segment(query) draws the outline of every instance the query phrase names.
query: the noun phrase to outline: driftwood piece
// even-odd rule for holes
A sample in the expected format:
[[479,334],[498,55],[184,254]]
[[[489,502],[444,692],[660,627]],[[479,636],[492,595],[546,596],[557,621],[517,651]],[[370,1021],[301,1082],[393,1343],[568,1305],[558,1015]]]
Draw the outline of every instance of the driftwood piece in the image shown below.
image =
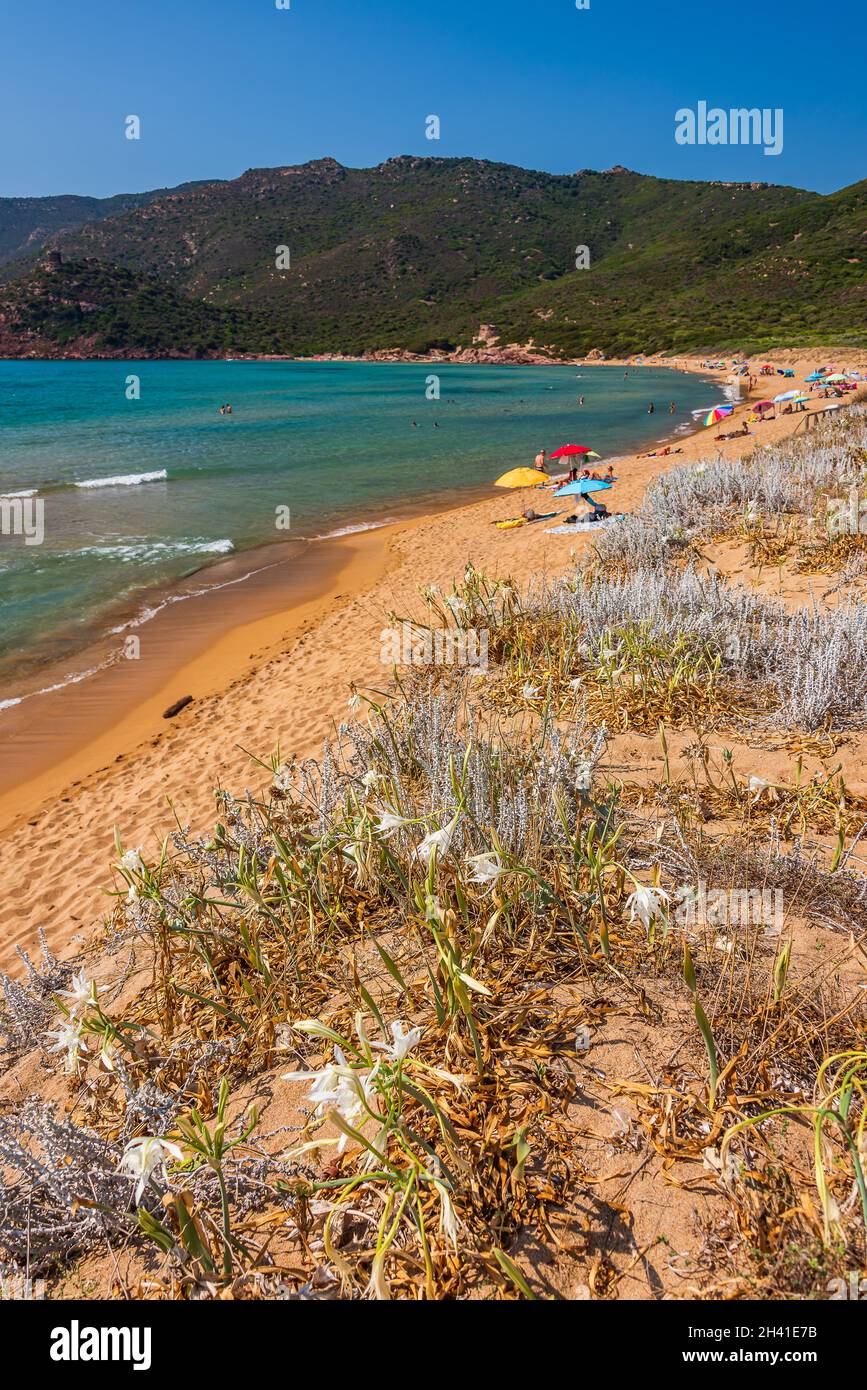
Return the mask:
[[167,719],[172,718],[193,701],[192,695],[186,695],[174,703],[164,711],[162,718]]

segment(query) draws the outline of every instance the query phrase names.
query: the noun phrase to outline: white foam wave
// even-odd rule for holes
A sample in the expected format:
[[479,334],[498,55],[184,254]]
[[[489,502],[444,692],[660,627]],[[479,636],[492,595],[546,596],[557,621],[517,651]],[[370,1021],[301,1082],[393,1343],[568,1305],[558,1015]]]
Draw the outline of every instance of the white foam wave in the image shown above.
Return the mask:
[[14,697],[0,702],[0,711],[19,705],[29,699],[59,691],[70,685],[77,684],[96,674],[112,663],[115,657],[111,657],[105,661],[83,671],[71,673],[64,679],[49,686],[35,690],[22,697]]
[[157,559],[168,555],[201,554],[231,554],[234,550],[234,544],[229,538],[212,541],[161,542],[137,543],[84,547],[75,551],[65,553],[77,556],[105,556],[125,562],[132,562],[151,559]]
[[139,474],[119,475],[106,478],[80,481],[74,484],[78,489],[93,489],[117,486],[133,486],[167,479],[167,470],[163,469]]
[[352,524],[333,530],[313,538],[318,540],[336,538],[367,531],[378,529],[395,523],[395,519],[386,519],[382,521]]
[[144,608],[131,619],[109,630],[109,635],[118,635],[126,631],[142,626],[150,621],[169,606],[218,591],[244,582],[268,569],[273,568],[273,564],[267,564],[230,579],[194,590],[185,590],[169,595],[156,606]]

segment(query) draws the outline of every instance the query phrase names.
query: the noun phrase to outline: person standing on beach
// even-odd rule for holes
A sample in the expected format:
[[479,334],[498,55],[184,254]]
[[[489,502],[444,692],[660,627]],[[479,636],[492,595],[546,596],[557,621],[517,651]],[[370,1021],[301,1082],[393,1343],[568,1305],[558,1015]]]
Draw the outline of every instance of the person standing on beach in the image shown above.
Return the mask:
[[540,448],[534,460],[534,466],[539,471],[545,471],[545,467],[546,457],[544,448]]

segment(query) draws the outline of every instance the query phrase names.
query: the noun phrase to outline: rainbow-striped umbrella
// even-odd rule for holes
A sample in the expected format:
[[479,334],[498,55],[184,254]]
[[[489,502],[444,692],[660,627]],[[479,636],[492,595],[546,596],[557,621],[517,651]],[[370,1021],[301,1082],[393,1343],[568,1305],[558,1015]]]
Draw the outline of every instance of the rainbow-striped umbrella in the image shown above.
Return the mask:
[[709,412],[704,421],[705,427],[710,427],[728,417],[733,413],[734,405],[717,406]]

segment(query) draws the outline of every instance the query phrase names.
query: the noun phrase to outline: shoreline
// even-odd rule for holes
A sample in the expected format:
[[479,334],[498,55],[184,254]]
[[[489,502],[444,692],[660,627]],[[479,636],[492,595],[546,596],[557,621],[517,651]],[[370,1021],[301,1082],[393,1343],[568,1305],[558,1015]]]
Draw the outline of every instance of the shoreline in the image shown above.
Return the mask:
[[[160,671],[156,659],[148,692],[128,690],[129,704],[94,710],[86,699],[69,745],[61,751],[55,734],[41,751],[42,767],[27,777],[25,746],[15,780],[0,792],[0,846],[10,870],[0,908],[0,964],[14,967],[14,945],[31,946],[38,926],[46,926],[52,949],[69,950],[77,931],[89,927],[106,903],[101,886],[107,882],[115,826],[126,844],[157,844],[174,823],[167,797],[183,823],[211,823],[214,786],[256,787],[264,780],[261,767],[251,768],[251,755],[266,759],[279,742],[282,757],[315,755],[343,718],[351,684],[376,690],[392,678],[380,658],[380,635],[389,612],[408,617],[419,611],[418,587],[431,583],[448,584],[470,559],[478,568],[522,582],[569,568],[570,553],[593,538],[592,528],[564,537],[531,525],[500,532],[490,523],[523,510],[525,494],[501,493],[481,501],[465,502],[307,547],[328,563],[311,571],[288,605],[276,586],[266,597],[274,606],[251,622],[242,620],[188,637],[186,659]],[[666,457],[622,456],[617,502],[627,511],[639,507],[649,481],[666,469],[718,450],[731,457],[794,432],[803,417],[794,415],[761,425],[758,434],[716,445],[701,428],[679,436]],[[188,693],[195,699],[176,719],[164,721],[163,709]],[[746,400],[732,414],[735,424],[750,407]],[[31,745],[39,746],[40,732],[31,728]]]
[[[87,738],[87,725],[98,728],[123,723],[136,705],[146,703],[125,655],[125,644],[131,636],[150,648],[162,679],[157,681],[155,671],[144,684],[147,699],[170,684],[173,676],[181,680],[188,663],[187,629],[191,629],[196,662],[202,659],[208,645],[218,640],[221,633],[282,615],[289,623],[295,606],[308,603],[315,588],[325,603],[341,570],[352,561],[351,541],[357,536],[380,530],[384,547],[393,528],[492,499],[491,484],[479,483],[448,490],[403,499],[359,519],[357,525],[337,526],[332,532],[269,540],[208,562],[175,581],[152,585],[105,612],[98,627],[74,653],[31,666],[25,658],[19,670],[10,669],[0,701],[0,832],[6,823],[2,810],[5,798],[17,787],[41,777],[53,762],[65,762]],[[684,440],[701,429],[690,416],[663,435],[648,435],[648,449]],[[681,359],[647,364],[685,372],[722,383],[726,374]],[[628,360],[601,363],[581,361],[564,365],[629,367]],[[269,590],[285,585],[292,595],[290,604]],[[66,720],[72,727],[58,737],[52,721]],[[169,649],[174,629],[176,650],[174,660]],[[318,574],[311,588],[310,572]],[[115,699],[122,703],[118,716]]]
[[[229,582],[242,582],[261,564],[275,563],[271,552],[288,544],[305,546],[333,540],[356,531],[380,528],[405,519],[428,514],[491,496],[488,480],[465,483],[453,478],[447,487],[427,492],[410,493],[393,500],[346,508],[345,516],[334,516],[325,531],[316,531],[316,518],[307,518],[303,534],[269,535],[236,548],[228,541],[222,554],[201,555],[197,566],[171,577],[149,581],[130,594],[103,602],[70,640],[57,640],[54,650],[24,650],[17,659],[10,653],[0,659],[0,748],[6,732],[5,713],[21,703],[87,679],[98,678],[103,669],[122,656],[117,644],[126,632],[138,632],[148,621],[148,610],[158,612],[166,605],[207,591],[211,575],[218,584],[224,571],[234,576]],[[725,374],[674,359],[646,364],[699,377],[718,384]],[[556,362],[541,359],[515,365],[610,367],[615,370],[623,365],[619,360],[603,363],[592,361]],[[678,430],[659,438],[651,425],[642,447],[651,447],[678,435]],[[71,489],[69,481],[34,488],[40,495]],[[360,362],[367,359],[334,357],[318,359],[272,359],[312,363],[319,361]],[[696,427],[687,415],[679,430],[689,433]],[[377,363],[385,368],[403,363],[390,359]],[[447,359],[432,357],[420,360],[443,364]],[[640,446],[632,442],[624,446],[627,454]],[[620,457],[620,452],[609,449],[605,456]],[[475,363],[471,365],[505,365],[497,362]]]

